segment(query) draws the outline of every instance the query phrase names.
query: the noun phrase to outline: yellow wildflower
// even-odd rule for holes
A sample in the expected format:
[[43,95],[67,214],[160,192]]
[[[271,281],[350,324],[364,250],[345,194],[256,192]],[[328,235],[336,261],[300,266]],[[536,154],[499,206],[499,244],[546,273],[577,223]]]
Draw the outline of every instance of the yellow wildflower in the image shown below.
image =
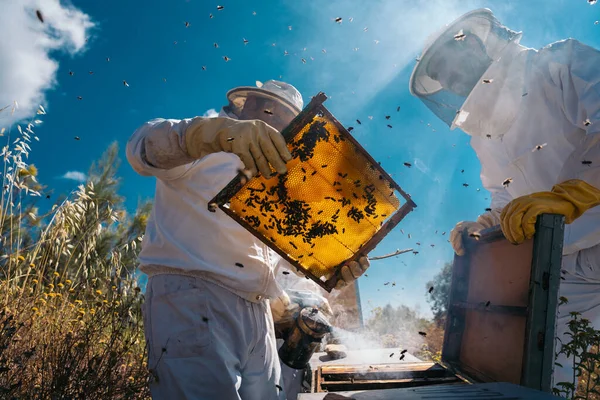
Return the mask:
[[48,297],[49,296],[52,298],[56,297],[56,293],[52,292],[48,293]]
[[134,382],[135,380],[136,379],[132,376],[129,376],[128,380],[131,382]]
[[70,285],[72,282],[70,279],[67,279],[65,282],[65,283]]
[[36,312],[40,310],[36,307],[32,307],[32,311]]
[[86,312],[85,311],[83,308],[80,308],[78,311],[80,314],[85,315]]
[[18,260],[23,261],[26,259],[21,255],[20,254],[17,258]]
[[77,298],[74,302],[77,304],[81,305],[82,303],[82,301],[78,299]]
[[35,264],[34,263],[30,263],[29,267],[30,265],[30,268],[35,268]]
[[103,294],[101,290],[99,290],[99,289],[94,292],[98,295],[102,295]]
[[109,303],[108,302],[108,300],[104,299],[102,302],[105,304]]
[[60,276],[60,274],[56,271],[52,274],[56,277]]
[[89,310],[89,313],[92,315],[94,315],[96,311],[95,312],[95,308],[94,310],[93,308]]
[[71,303],[69,303],[69,305],[71,308],[75,308],[75,305]]
[[112,287],[112,290],[116,290],[117,288],[114,284]]
[[69,291],[70,293],[74,293],[74,289],[72,288],[70,288]]
[[64,286],[64,284],[60,283],[58,283],[57,286],[62,289]]
[[49,286],[48,287],[51,289],[55,288],[53,287],[55,286],[51,283],[47,285]]
[[33,279],[32,282],[33,284],[37,284],[38,282],[38,280],[37,279]]
[[43,298],[39,298],[38,301],[43,304],[46,304],[46,302]]

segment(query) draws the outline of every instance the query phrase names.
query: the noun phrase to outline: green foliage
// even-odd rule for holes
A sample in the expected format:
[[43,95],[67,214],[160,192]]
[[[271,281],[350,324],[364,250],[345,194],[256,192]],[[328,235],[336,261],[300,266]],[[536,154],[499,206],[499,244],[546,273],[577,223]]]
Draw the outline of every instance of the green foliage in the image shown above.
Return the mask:
[[[594,329],[588,319],[582,318],[580,313],[572,311],[569,323],[569,329],[566,334],[570,338],[567,342],[561,344],[559,354],[563,354],[573,360],[574,367],[571,382],[560,382],[555,385],[554,394],[562,396],[566,398],[575,400],[584,399],[598,399],[600,394],[598,375],[599,377],[600,359],[599,349],[600,341],[600,331]],[[566,298],[561,298],[561,302],[565,302]]]
[[431,309],[434,315],[434,321],[441,327],[443,327],[447,312],[452,275],[452,263],[445,263],[444,267],[435,275],[433,279],[426,284],[428,295],[427,300],[430,304]]
[[[36,181],[37,169],[27,164],[33,130],[38,121],[34,121],[23,128],[8,131],[9,144],[1,150],[4,162],[3,189],[0,201],[0,399],[145,399],[149,398],[144,337],[140,306],[143,300],[134,275],[139,247],[151,206],[149,202],[141,204],[130,218],[125,211],[122,197],[117,194],[119,180],[116,176],[119,161],[117,144],[112,144],[99,161],[93,164],[87,181],[43,213],[39,212],[39,200],[47,202],[43,186]],[[41,107],[38,114],[45,113]]]

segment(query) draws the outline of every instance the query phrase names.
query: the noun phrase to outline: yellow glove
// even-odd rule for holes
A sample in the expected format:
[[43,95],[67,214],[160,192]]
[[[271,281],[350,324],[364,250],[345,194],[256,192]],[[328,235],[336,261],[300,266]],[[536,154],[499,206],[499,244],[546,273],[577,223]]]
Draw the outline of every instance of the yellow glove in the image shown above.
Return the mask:
[[510,202],[503,210],[501,214],[501,226],[505,237],[514,244],[518,244],[532,238],[535,232],[535,225],[538,215],[545,213],[565,215],[565,223],[570,224],[587,210],[600,204],[600,190],[581,180],[574,179],[555,185],[550,192],[539,192],[517,198]]

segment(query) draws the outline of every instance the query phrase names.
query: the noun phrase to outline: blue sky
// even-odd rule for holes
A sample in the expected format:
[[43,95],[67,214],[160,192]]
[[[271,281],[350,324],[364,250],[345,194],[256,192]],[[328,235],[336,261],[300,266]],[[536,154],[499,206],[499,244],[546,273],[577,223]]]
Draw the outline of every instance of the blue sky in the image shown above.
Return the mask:
[[[136,175],[125,160],[124,147],[129,136],[142,122],[156,117],[181,118],[197,116],[224,105],[226,90],[241,85],[253,85],[256,80],[281,79],[294,85],[302,92],[306,104],[320,90],[331,98],[324,104],[346,126],[355,126],[353,134],[411,196],[418,206],[371,254],[378,255],[413,246],[421,252],[376,262],[359,284],[366,315],[372,306],[405,304],[419,307],[424,315],[429,315],[425,284],[453,256],[447,237],[457,221],[475,219],[489,204],[488,193],[480,189],[479,164],[464,132],[448,130],[422,103],[408,94],[408,79],[426,38],[463,13],[479,7],[490,7],[507,27],[524,32],[521,43],[534,49],[571,36],[599,49],[600,43],[600,4],[590,5],[587,0],[523,1],[388,0],[278,1],[200,0],[75,2],[58,4],[58,0],[26,0],[5,12],[0,30],[9,30],[8,22],[16,21],[11,30],[2,34],[0,57],[0,108],[16,99],[22,107],[20,116],[25,117],[41,103],[47,109],[43,125],[35,130],[41,141],[34,144],[30,160],[40,168],[39,179],[63,194],[77,186],[76,178],[115,140],[121,144],[123,193],[132,212],[140,199],[153,197],[154,180]],[[34,8],[40,8],[46,16],[44,25],[35,18]],[[0,128],[14,121],[0,114]],[[334,22],[335,17],[343,17],[341,25]],[[412,169],[402,163],[412,162]]]

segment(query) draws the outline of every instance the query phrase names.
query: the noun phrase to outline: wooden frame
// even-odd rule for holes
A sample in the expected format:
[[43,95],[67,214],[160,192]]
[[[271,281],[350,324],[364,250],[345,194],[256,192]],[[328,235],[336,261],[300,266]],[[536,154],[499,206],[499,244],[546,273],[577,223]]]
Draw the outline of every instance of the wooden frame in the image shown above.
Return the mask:
[[288,143],[293,140],[299,131],[305,126],[312,121],[315,116],[325,116],[346,139],[350,141],[361,154],[366,157],[373,169],[377,170],[381,177],[389,184],[391,189],[397,191],[404,200],[404,204],[392,215],[388,219],[381,227],[353,256],[334,268],[334,274],[325,282],[306,269],[297,261],[290,257],[238,215],[229,209],[228,204],[231,198],[243,188],[247,181],[246,177],[241,173],[237,176],[209,202],[209,210],[214,211],[218,207],[301,272],[329,292],[334,288],[341,277],[340,272],[341,267],[348,262],[357,260],[360,256],[368,254],[406,215],[416,207],[415,203],[389,175],[322,104],[327,98],[324,93],[318,93],[307,106],[281,133]]
[[[503,236],[500,226],[480,232],[479,238],[465,237],[466,256],[455,256],[442,355],[442,361],[446,366],[474,382],[486,382],[501,381],[516,383],[534,389],[551,392],[551,377],[554,360],[554,338],[564,234],[564,216],[543,213],[537,220],[535,237],[521,245],[513,247]],[[476,339],[486,334],[492,337],[492,343],[479,343]],[[497,302],[480,302],[485,291],[485,296],[496,297]],[[529,272],[522,269],[531,258]],[[512,354],[507,354],[506,349],[513,349]],[[511,277],[513,281],[502,281]]]

